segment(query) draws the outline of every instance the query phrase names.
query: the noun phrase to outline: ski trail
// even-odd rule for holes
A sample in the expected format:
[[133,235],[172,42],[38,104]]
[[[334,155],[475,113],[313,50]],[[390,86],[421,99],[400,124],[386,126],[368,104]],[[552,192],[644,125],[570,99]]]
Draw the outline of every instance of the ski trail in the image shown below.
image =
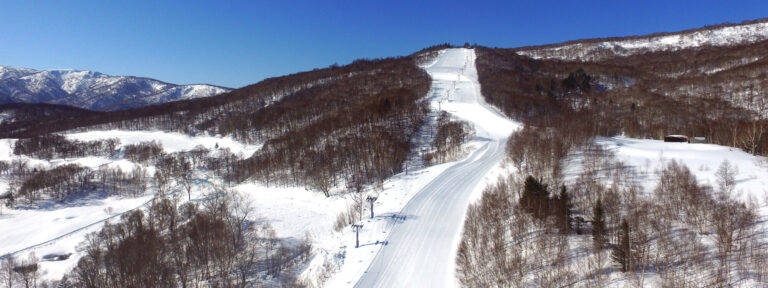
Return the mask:
[[443,110],[469,123],[475,128],[477,139],[486,142],[466,158],[446,170],[423,188],[404,206],[401,215],[408,215],[406,220],[392,228],[387,238],[388,244],[379,251],[368,268],[357,283],[355,287],[456,287],[455,270],[455,254],[460,240],[464,218],[471,196],[483,182],[484,176],[504,159],[507,136],[520,125],[505,117],[496,109],[488,105],[481,96],[477,75],[474,50],[461,48],[444,50],[435,63],[425,68],[434,81],[430,98],[433,108]]

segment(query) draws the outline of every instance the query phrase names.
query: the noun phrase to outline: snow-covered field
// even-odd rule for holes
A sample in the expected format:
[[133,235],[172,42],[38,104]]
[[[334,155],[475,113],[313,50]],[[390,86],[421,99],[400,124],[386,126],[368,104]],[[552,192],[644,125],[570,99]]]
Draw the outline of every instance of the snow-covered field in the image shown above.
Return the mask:
[[755,156],[735,148],[711,144],[670,143],[657,140],[636,139],[623,137],[613,137],[611,138],[598,138],[595,142],[615,154],[617,159],[627,165],[633,167],[640,177],[637,181],[641,183],[647,193],[652,193],[658,182],[658,173],[668,161],[675,160],[687,166],[696,177],[701,184],[717,187],[716,172],[723,161],[728,161],[737,169],[735,190],[738,198],[744,201],[753,198],[762,202],[768,199],[768,162],[765,157]]
[[262,147],[259,145],[249,145],[241,143],[228,137],[208,136],[191,136],[179,133],[156,131],[134,131],[112,130],[110,131],[95,131],[67,134],[66,137],[74,140],[87,141],[112,138],[116,138],[120,140],[122,145],[128,145],[142,143],[140,142],[155,141],[161,143],[166,153],[170,153],[182,151],[188,151],[200,146],[210,149],[217,147],[222,148],[228,148],[235,154],[242,153],[246,158]]
[[[87,234],[99,230],[106,220],[118,221],[121,213],[140,208],[154,197],[151,192],[136,198],[99,195],[91,195],[69,200],[63,203],[52,201],[44,201],[35,206],[17,205],[16,209],[3,208],[0,218],[0,256],[10,254],[18,258],[24,258],[32,251],[38,259],[51,254],[73,254],[69,259],[62,261],[44,261],[40,263],[43,279],[59,279],[78,262],[79,256],[76,247],[84,240]],[[187,151],[200,146],[212,149],[218,144],[220,148],[228,148],[234,153],[249,155],[261,147],[257,145],[246,145],[235,141],[230,138],[209,136],[193,137],[176,133],[144,131],[115,131],[95,131],[64,135],[68,138],[83,141],[116,138],[121,141],[120,147],[147,141],[155,141],[161,144],[167,153]],[[91,157],[45,160],[13,155],[12,146],[15,140],[3,138],[0,142],[0,161],[10,161],[16,159],[27,160],[30,166],[47,169],[61,165],[74,163],[94,169],[104,165],[120,168],[125,171],[130,171],[136,164],[124,159],[116,159],[109,157]],[[8,186],[8,177],[0,177],[0,193],[5,192]],[[194,187],[194,193],[200,197],[205,187]],[[153,167],[147,167],[151,173]]]
[[[651,198],[658,184],[662,169],[672,161],[687,166],[701,185],[707,185],[717,189],[717,170],[725,160],[735,169],[735,193],[731,196],[740,202],[757,204],[757,231],[765,231],[768,227],[765,221],[768,217],[768,158],[760,156],[754,156],[739,149],[718,145],[706,144],[670,143],[658,140],[636,139],[618,136],[609,138],[603,137],[595,139],[595,143],[607,151],[617,161],[632,172],[631,183],[623,183],[619,185],[636,185],[641,188],[640,192]],[[613,271],[608,277],[607,287],[633,287],[639,284],[629,279],[636,279],[638,273],[621,273],[612,268],[608,268],[604,271]],[[584,171],[584,154],[578,152],[569,157],[565,177],[567,183],[577,180],[578,175]],[[572,241],[571,250],[578,251],[592,245],[587,236],[580,237],[573,235],[568,238]],[[657,287],[661,285],[660,275],[656,273],[644,273],[644,287]],[[764,287],[748,275],[742,275],[736,283],[737,287]],[[714,240],[705,235],[700,237],[703,246],[713,250]],[[587,257],[583,255],[572,260],[578,263],[590,263]],[[688,272],[691,277],[708,278],[699,271]],[[609,188],[613,180],[609,177],[598,177]],[[612,267],[611,260],[607,259],[603,267]],[[694,263],[702,266],[708,263]]]

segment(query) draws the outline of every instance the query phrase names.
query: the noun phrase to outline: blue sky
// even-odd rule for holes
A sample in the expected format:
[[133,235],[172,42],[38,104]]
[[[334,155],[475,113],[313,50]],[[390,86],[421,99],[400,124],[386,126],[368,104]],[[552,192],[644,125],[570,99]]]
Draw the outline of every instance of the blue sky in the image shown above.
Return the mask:
[[504,1],[492,2],[470,1],[388,1],[358,0],[336,1],[16,1],[0,0],[0,64],[38,69],[69,68],[100,71],[107,74],[144,76],[179,84],[208,83],[231,87],[241,87],[263,79],[327,66],[334,63],[345,64],[355,59],[407,55],[424,47],[447,42],[458,44],[466,42],[499,47],[512,47],[550,43],[583,38],[633,35],[679,30],[726,22],[733,22],[768,17],[768,1]]

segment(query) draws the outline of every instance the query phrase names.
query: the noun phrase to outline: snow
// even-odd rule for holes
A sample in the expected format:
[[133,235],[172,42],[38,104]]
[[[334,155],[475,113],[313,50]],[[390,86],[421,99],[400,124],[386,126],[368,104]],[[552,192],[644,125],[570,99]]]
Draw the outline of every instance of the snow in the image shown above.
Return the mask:
[[212,136],[191,136],[179,133],[158,131],[138,131],[116,130],[108,131],[91,131],[78,133],[74,133],[63,135],[70,139],[84,141],[103,140],[111,138],[118,138],[121,142],[121,146],[137,144],[142,142],[155,141],[160,143],[166,153],[171,153],[191,150],[199,146],[212,150],[218,145],[221,149],[228,148],[235,154],[241,153],[246,157],[251,155],[261,147],[261,145],[252,145],[244,144],[235,140],[230,137]]
[[520,125],[503,116],[499,111],[485,103],[481,96],[474,63],[475,55],[472,49],[448,49],[440,53],[436,61],[425,68],[434,80],[429,98],[432,108],[449,112],[452,116],[472,124],[477,136],[468,144],[476,149],[464,159],[393,177],[377,201],[377,218],[364,220],[360,234],[361,248],[354,248],[354,235],[350,228],[346,228],[345,263],[328,283],[328,287],[450,287],[458,285],[454,274],[455,255],[461,235],[464,216],[469,203],[473,200],[491,179],[505,155],[506,138]]
[[360,232],[360,240],[361,244],[360,248],[355,248],[355,233],[351,227],[347,227],[340,233],[336,233],[326,241],[317,238],[315,245],[319,245],[326,254],[343,255],[343,265],[324,286],[329,287],[352,287],[366,271],[377,252],[383,248],[388,235],[394,227],[403,221],[401,217],[407,217],[403,210],[404,206],[420,191],[455,163],[445,163],[406,174],[402,173],[395,176],[385,182],[383,191],[379,193],[374,207],[375,217],[371,220],[367,211],[365,218],[361,223],[363,227]]
[[536,47],[519,51],[518,54],[532,57],[538,59],[580,60],[584,61],[599,60],[606,56],[599,54],[605,50],[609,50],[619,56],[627,56],[639,53],[687,49],[704,46],[726,46],[753,43],[768,39],[768,22],[728,26],[689,32],[678,33],[661,36],[648,36],[635,39],[628,39],[589,43],[579,43],[558,45],[554,47],[536,48]]
[[17,68],[5,66],[0,66],[0,80],[8,78],[14,78],[21,77],[38,72],[37,70],[22,68]]
[[101,221],[138,207],[150,200],[152,196],[145,196],[137,198],[128,198],[110,197],[101,199],[97,195],[91,198],[77,199],[75,203],[70,203],[65,206],[51,205],[33,209],[5,209],[0,217],[0,255],[13,254],[17,257],[26,257],[29,252],[34,252],[38,258],[51,253],[76,253],[66,261],[48,262],[40,262],[41,268],[48,271],[43,277],[47,279],[58,279],[76,264],[79,257],[75,248],[78,244],[84,240],[87,234],[99,230],[103,223]]
[[[0,218],[0,257],[9,253],[16,257],[25,257],[32,251],[38,259],[50,254],[73,254],[69,259],[60,261],[40,261],[41,271],[45,271],[43,279],[58,280],[76,264],[81,255],[76,248],[85,239],[86,235],[99,230],[105,221],[117,221],[122,213],[143,207],[154,195],[148,194],[133,198],[95,194],[69,200],[65,203],[44,201],[38,206],[18,205],[15,209],[3,208]],[[238,142],[228,137],[212,136],[190,136],[182,134],[157,131],[129,131],[113,130],[63,134],[69,139],[85,141],[116,138],[120,140],[120,147],[147,141],[155,141],[161,143],[166,153],[186,151],[202,146],[213,150],[217,143],[221,149],[228,148],[235,154],[250,155],[260,148],[260,145],[249,145]],[[116,159],[108,157],[87,157],[46,160],[14,155],[12,149],[15,139],[0,139],[0,161],[10,161],[14,159],[25,159],[33,167],[49,168],[74,163],[97,170],[100,166],[118,167],[124,171],[129,171],[140,165],[125,159]],[[281,203],[265,197],[269,195],[290,195],[285,191],[269,190],[267,194],[253,194],[261,205],[256,207],[264,211],[274,203]],[[283,234],[290,236],[301,234],[287,229],[291,222],[275,222]],[[201,197],[209,182],[201,181],[193,190],[193,197]],[[0,177],[0,192],[6,191],[8,184],[7,177]],[[154,167],[146,167],[150,176]],[[302,189],[303,194],[313,195]],[[295,203],[284,207],[296,207]],[[306,225],[295,229],[303,229],[310,224]],[[210,178],[210,174],[201,177]],[[310,202],[305,202],[306,206],[310,206]],[[315,201],[312,197],[307,201]]]
[[743,202],[751,198],[758,200],[764,200],[768,194],[768,163],[764,157],[754,156],[739,149],[711,144],[670,143],[657,140],[637,139],[622,137],[613,137],[611,138],[598,138],[595,142],[615,154],[618,160],[640,172],[640,178],[636,180],[642,184],[646,193],[652,193],[658,182],[658,176],[655,172],[662,169],[669,161],[674,160],[686,165],[696,177],[701,184],[717,187],[716,172],[720,164],[726,160],[738,170],[735,189]]
[[300,187],[267,187],[258,183],[246,183],[237,186],[236,189],[248,198],[257,214],[257,218],[264,221],[268,221],[275,230],[278,238],[290,238],[301,239],[308,233],[316,240],[325,240],[331,234],[333,225],[336,219],[335,211],[343,211],[346,207],[346,200],[342,197],[336,197],[326,198],[322,193],[310,191]]
[[[402,280],[412,285],[434,282],[455,286],[453,257],[459,240],[466,207],[499,172],[499,164],[504,157],[504,144],[508,135],[519,126],[485,103],[481,97],[474,62],[474,50],[452,49],[441,52],[437,61],[425,68],[435,79],[428,100],[434,111],[448,111],[455,118],[466,121],[474,126],[476,138],[466,145],[474,151],[463,160],[410,171],[390,178],[379,189],[369,188],[366,195],[378,195],[375,205],[376,218],[363,220],[364,227],[360,234],[362,248],[354,248],[354,233],[349,226],[338,232],[333,228],[339,214],[347,211],[351,196],[340,191],[327,198],[320,193],[300,187],[267,187],[259,183],[245,183],[233,187],[245,196],[255,210],[252,220],[269,222],[279,238],[300,240],[308,235],[313,239],[315,254],[302,276],[313,283],[319,277],[325,278],[327,287],[348,287],[371,280],[384,287]],[[35,209],[10,209],[0,220],[0,254],[11,253],[20,258],[33,251],[39,258],[45,255],[75,253],[69,260],[41,262],[42,268],[47,271],[44,279],[57,279],[72,267],[80,257],[75,248],[88,233],[98,230],[106,219],[140,207],[152,198],[152,194],[135,198],[105,197],[95,196],[60,205],[53,204]],[[121,147],[148,141],[160,142],[167,153],[190,150],[200,146],[212,149],[217,145],[247,157],[259,149],[262,145],[246,145],[228,137],[212,136],[195,136],[157,131],[133,131],[111,130],[63,134],[69,139],[84,141],[119,138]],[[32,164],[47,168],[72,163],[95,168],[105,165],[129,170],[138,165],[127,160],[103,157],[45,160],[24,157]],[[390,276],[400,273],[400,269],[408,269],[415,273],[427,273],[430,278],[416,282],[414,277],[399,280]],[[14,140],[0,140],[0,161],[13,159],[11,148]],[[407,259],[422,259],[411,263],[409,267],[423,267],[424,271],[390,265]],[[202,196],[203,184],[193,187],[193,198]],[[441,223],[429,234],[413,233],[429,228],[434,223]],[[422,265],[429,259],[437,260],[441,265]],[[416,258],[410,258],[410,251],[420,251]],[[377,274],[379,278],[363,277]],[[8,185],[1,178],[0,185]],[[195,86],[192,90],[206,89]]]
[[[727,160],[731,166],[736,168],[734,198],[745,203],[752,202],[758,204],[758,216],[757,231],[763,231],[767,228],[764,220],[768,215],[768,164],[766,157],[752,155],[736,148],[711,144],[673,143],[647,139],[636,139],[619,136],[615,137],[598,137],[593,142],[611,153],[615,159],[634,172],[628,185],[637,184],[644,195],[652,195],[658,184],[660,171],[673,160],[687,167],[701,185],[710,185],[717,190],[717,181],[716,172],[721,164]],[[583,170],[583,154],[577,151],[568,158],[565,174],[566,182],[574,181]],[[638,284],[631,283],[632,273],[624,274],[614,270],[608,275],[609,281],[606,287],[633,287]],[[657,287],[661,285],[659,273],[647,272],[643,276],[646,280],[643,287]],[[588,238],[572,235],[569,241],[585,238],[580,242],[571,242],[571,251],[577,251],[581,248],[590,245]],[[748,276],[736,284],[737,287],[763,287]],[[589,263],[588,256],[575,254],[572,260],[578,263]],[[712,246],[710,238],[705,236],[700,239],[705,246]],[[610,186],[612,180],[602,177],[601,181]],[[688,274],[693,277],[702,272],[692,271]]]
[[[471,151],[464,159],[398,174],[384,182],[381,188],[368,188],[364,193],[378,196],[374,209],[376,216],[370,219],[366,210],[360,235],[361,247],[355,248],[355,233],[349,226],[338,232],[332,229],[340,212],[347,212],[350,196],[337,189],[331,197],[300,187],[267,187],[259,183],[243,183],[232,188],[243,194],[255,210],[252,220],[269,222],[281,239],[302,239],[308,234],[313,241],[314,255],[300,277],[319,287],[456,287],[455,258],[467,206],[478,198],[486,186],[510,172],[501,165],[505,156],[506,138],[521,125],[509,120],[482,99],[474,63],[475,55],[472,49],[448,49],[440,52],[435,62],[424,67],[434,80],[427,100],[434,111],[448,111],[453,118],[466,121],[475,128],[475,138],[466,145]],[[43,279],[58,279],[76,264],[80,256],[76,250],[87,234],[98,230],[106,220],[115,221],[121,213],[142,207],[153,195],[131,198],[91,195],[63,204],[51,203],[32,208],[4,209],[0,221],[0,255],[11,253],[20,258],[33,251],[38,258],[51,254],[73,254],[69,259],[61,261],[42,261]],[[737,149],[709,144],[666,143],[661,141],[613,137],[595,139],[596,143],[614,153],[619,160],[641,172],[637,180],[647,193],[652,193],[658,179],[656,172],[666,163],[674,159],[688,166],[700,182],[714,186],[717,167],[726,159],[738,168],[736,189],[742,199],[765,199],[768,194],[768,176],[765,158],[753,156]],[[158,141],[168,153],[190,150],[200,146],[212,149],[217,145],[248,157],[259,149],[261,145],[246,145],[228,137],[214,136],[195,136],[157,131],[133,131],[113,130],[70,133],[64,137],[83,141],[118,138],[121,146],[150,141]],[[51,167],[72,163],[95,168],[105,165],[130,170],[139,165],[125,159],[98,157],[47,160],[27,158],[33,166]],[[8,161],[19,157],[12,154],[13,139],[1,139],[0,144],[0,160]],[[193,200],[202,197],[206,181],[219,181],[208,175],[198,175],[206,179],[193,188]],[[569,166],[566,175],[574,176],[580,167]],[[0,193],[7,188],[7,179],[0,177]],[[762,207],[760,216],[765,216],[768,210]]]
[[0,83],[0,90],[6,91],[12,102],[33,103],[48,103],[63,104],[93,110],[116,110],[186,99],[190,99],[211,96],[230,91],[231,89],[204,84],[184,85],[171,84],[152,79],[128,76],[112,76],[93,71],[65,69],[40,71],[29,69],[0,66],[0,79],[6,80]]
[[[467,206],[478,198],[486,185],[509,173],[501,164],[505,156],[506,138],[521,125],[509,120],[482,99],[474,63],[475,55],[472,49],[448,49],[440,52],[435,62],[424,67],[434,80],[427,99],[433,110],[449,112],[453,117],[470,123],[475,129],[475,138],[467,145],[471,151],[464,159],[398,174],[384,182],[381,188],[368,188],[365,195],[377,195],[374,218],[363,217],[359,248],[355,248],[355,233],[349,226],[338,232],[332,229],[340,212],[347,211],[350,195],[337,190],[330,198],[301,187],[267,187],[259,183],[243,183],[232,188],[242,193],[255,209],[253,220],[268,221],[281,239],[301,239],[308,235],[313,239],[314,256],[302,275],[305,280],[328,287],[456,287],[455,258]],[[75,249],[88,233],[98,230],[106,219],[114,219],[124,212],[139,208],[153,197],[147,194],[136,198],[108,197],[95,195],[64,204],[52,204],[34,209],[4,209],[0,221],[0,254],[13,253],[20,258],[33,251],[39,259],[45,255],[75,253],[67,261],[41,261],[41,268],[47,271],[45,279],[58,279],[74,265],[80,257]],[[738,168],[736,189],[743,198],[765,199],[768,182],[765,159],[747,154],[737,149],[709,144],[666,143],[661,141],[614,137],[596,139],[596,143],[615,153],[619,160],[641,172],[638,181],[648,194],[652,192],[657,180],[656,171],[673,158],[686,164],[702,183],[715,185],[715,172],[722,161],[726,159]],[[71,133],[64,137],[83,141],[118,138],[121,146],[154,140],[162,144],[167,153],[186,151],[202,146],[213,150],[216,145],[247,157],[259,149],[261,145],[247,145],[222,136],[196,136],[156,131],[131,131],[114,130]],[[92,167],[106,165],[130,171],[137,163],[103,156],[53,160],[29,159],[32,164],[50,167],[71,163]],[[3,139],[0,143],[0,160],[14,160],[11,148],[15,140]],[[193,198],[200,198],[205,185],[201,184],[193,188]],[[0,192],[7,186],[7,179],[0,178]],[[567,175],[573,175],[579,167],[568,167]]]

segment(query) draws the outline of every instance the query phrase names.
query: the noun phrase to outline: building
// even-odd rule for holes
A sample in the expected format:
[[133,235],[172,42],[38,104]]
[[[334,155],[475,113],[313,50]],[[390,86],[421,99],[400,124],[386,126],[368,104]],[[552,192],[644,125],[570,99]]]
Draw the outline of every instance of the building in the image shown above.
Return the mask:
[[689,142],[689,138],[687,136],[683,135],[669,135],[664,137],[664,142],[685,142],[685,143]]

